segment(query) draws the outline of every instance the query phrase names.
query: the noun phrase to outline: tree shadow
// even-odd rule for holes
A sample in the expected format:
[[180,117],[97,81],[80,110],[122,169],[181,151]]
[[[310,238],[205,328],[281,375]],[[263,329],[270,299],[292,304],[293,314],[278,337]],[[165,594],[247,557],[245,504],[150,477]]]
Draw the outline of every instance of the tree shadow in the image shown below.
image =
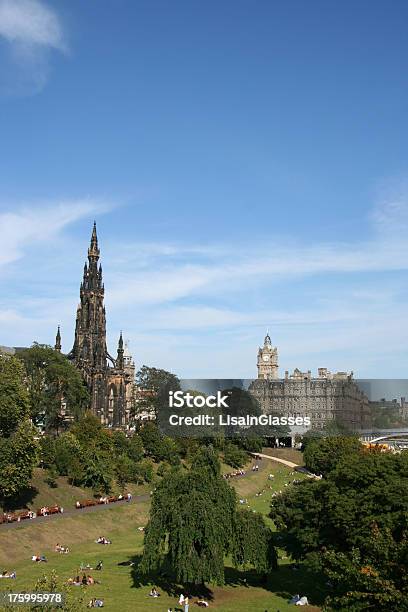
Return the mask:
[[0,500],[2,506],[6,512],[12,512],[16,510],[25,509],[29,509],[28,504],[32,504],[35,498],[39,492],[37,488],[30,486],[23,490],[17,495],[12,497]]
[[207,585],[198,585],[187,583],[182,585],[177,581],[173,571],[169,563],[164,563],[160,571],[151,572],[148,574],[141,574],[139,567],[142,559],[142,555],[136,555],[117,565],[131,565],[132,588],[139,588],[145,586],[154,586],[160,591],[161,590],[171,597],[177,597],[182,593],[191,597],[202,597],[208,601],[212,601],[214,598],[212,590]]
[[[253,569],[244,570],[234,568],[229,566],[225,567],[225,585],[234,588],[243,587],[248,588],[255,587],[262,588],[283,598],[289,600],[295,594],[306,595],[313,604],[322,605],[329,592],[322,575],[312,571],[302,564],[285,564],[264,575],[258,573]],[[135,555],[117,565],[131,565],[132,588],[151,587],[155,586],[159,590],[171,597],[177,597],[182,593],[191,597],[202,597],[210,602],[214,600],[214,594],[210,587],[203,585],[179,584],[170,565],[165,563],[160,571],[150,573],[146,575],[141,573],[139,567],[143,555]]]

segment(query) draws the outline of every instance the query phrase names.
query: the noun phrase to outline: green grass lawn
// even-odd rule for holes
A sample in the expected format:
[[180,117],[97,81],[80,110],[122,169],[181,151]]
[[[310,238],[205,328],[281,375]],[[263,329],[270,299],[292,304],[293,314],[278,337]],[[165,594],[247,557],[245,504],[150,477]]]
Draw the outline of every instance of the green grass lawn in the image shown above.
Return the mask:
[[[68,555],[45,551],[49,563],[34,563],[25,559],[14,564],[13,568],[17,573],[17,580],[1,580],[0,590],[6,590],[9,586],[16,592],[32,588],[36,581],[44,573],[50,574],[51,569],[55,569],[59,577],[65,581],[78,574],[81,563],[89,564],[94,567],[98,561],[102,560],[104,566],[102,572],[88,571],[101,583],[87,587],[71,587],[74,591],[84,588],[88,598],[97,597],[104,599],[106,609],[126,611],[137,610],[165,610],[176,605],[176,595],[166,593],[164,581],[158,577],[156,584],[162,595],[157,600],[147,596],[152,585],[147,584],[136,588],[138,581],[137,571],[134,566],[118,565],[135,558],[142,550],[143,535],[134,528],[123,532],[113,530],[107,534],[112,540],[112,545],[108,546],[99,545],[90,540],[74,546]],[[294,590],[289,588],[290,575],[285,567],[271,576],[267,585],[261,585],[251,572],[239,572],[227,566],[226,571],[227,587],[213,587],[210,602],[211,609],[232,612],[239,610],[245,610],[249,612],[293,610],[293,606],[287,605],[287,599]],[[295,576],[299,583],[307,584],[306,576]]]
[[[94,495],[92,490],[73,486],[69,484],[67,477],[59,477],[55,480],[57,486],[51,487],[45,481],[47,475],[47,471],[37,467],[34,471],[30,486],[21,497],[13,502],[12,508],[4,508],[7,510],[11,509],[17,511],[29,508],[35,511],[43,506],[49,506],[57,504],[65,509],[73,509],[77,500],[92,499]],[[151,486],[146,484],[142,485],[128,484],[125,489],[131,492],[135,495],[140,495],[151,491]],[[111,493],[115,494],[120,493],[122,489],[116,485]]]
[[[156,610],[166,612],[169,607],[175,608],[179,589],[183,590],[181,586],[173,591],[162,577],[153,578],[162,596],[156,600],[147,595],[152,585],[140,583],[137,567],[143,544],[143,533],[136,528],[147,523],[149,502],[144,502],[53,520],[41,523],[23,523],[13,529],[0,531],[0,569],[16,570],[17,580],[0,580],[0,591],[12,588],[14,592],[32,588],[37,580],[43,573],[50,574],[53,568],[64,582],[78,574],[80,563],[89,564],[93,567],[101,560],[104,566],[102,572],[89,571],[101,584],[84,587],[69,587],[75,592],[85,589],[87,601],[95,596],[104,599],[106,609],[122,611]],[[265,584],[251,571],[239,572],[226,562],[226,585],[222,587],[210,586],[207,595],[211,609],[227,612],[245,611],[250,612],[283,612],[298,609],[288,603],[289,598],[296,593],[308,596],[309,600],[320,603],[323,595],[319,587],[319,581],[301,568],[295,572],[291,569],[288,559],[281,559],[279,571],[272,572]],[[282,489],[296,478],[304,478],[302,474],[291,475],[290,469],[268,460],[263,460],[261,470],[250,474],[245,478],[228,481],[237,489],[238,497],[246,497],[250,508],[267,516],[271,497],[274,491]],[[100,534],[112,539],[112,546],[97,545],[94,541]],[[32,554],[46,554],[48,564],[33,563],[30,559]],[[66,555],[53,552],[56,542],[70,547],[70,553]],[[304,610],[319,610],[319,607],[309,606]],[[190,610],[200,609],[194,604],[194,596]],[[274,473],[274,480],[268,480],[269,473]],[[124,565],[133,560],[135,565]]]

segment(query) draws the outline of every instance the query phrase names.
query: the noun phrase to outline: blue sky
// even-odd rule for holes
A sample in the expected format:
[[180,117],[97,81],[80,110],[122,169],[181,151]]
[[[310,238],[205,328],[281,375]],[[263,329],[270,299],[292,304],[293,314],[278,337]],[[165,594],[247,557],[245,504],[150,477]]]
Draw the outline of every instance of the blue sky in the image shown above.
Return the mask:
[[360,377],[403,377],[407,376],[408,218],[408,39],[406,35],[408,8],[406,2],[333,1],[199,0],[108,0],[90,1],[0,0],[0,344],[26,345],[35,340],[53,343],[57,323],[62,325],[63,350],[71,349],[79,285],[93,220],[97,221],[105,280],[110,352],[122,328],[137,362],[170,369],[185,377],[250,377],[256,374],[256,353],[267,328],[279,349],[281,374],[294,368],[352,370]]

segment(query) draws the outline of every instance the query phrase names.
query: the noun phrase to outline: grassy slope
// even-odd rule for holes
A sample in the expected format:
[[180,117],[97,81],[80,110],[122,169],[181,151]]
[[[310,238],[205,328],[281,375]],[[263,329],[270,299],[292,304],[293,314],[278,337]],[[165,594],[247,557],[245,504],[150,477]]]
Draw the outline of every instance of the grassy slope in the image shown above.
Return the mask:
[[[57,504],[65,509],[73,509],[76,500],[93,499],[93,490],[82,488],[70,485],[65,477],[60,477],[56,479],[57,487],[50,487],[45,481],[46,475],[46,471],[39,468],[34,470],[33,476],[30,489],[13,505],[13,510],[22,510],[27,508],[35,510],[43,506],[52,505]],[[126,489],[137,495],[149,492],[151,488],[149,485],[139,485],[129,484]],[[113,489],[113,493],[119,493],[120,489],[117,487]],[[11,508],[3,508],[8,510]]]
[[[88,598],[99,596],[103,598],[107,609],[124,611],[150,609],[163,611],[176,605],[176,598],[166,593],[165,586],[157,577],[157,585],[162,595],[159,599],[148,598],[149,585],[137,587],[137,569],[127,566],[119,566],[118,563],[129,560],[142,552],[143,534],[137,530],[137,526],[146,525],[148,513],[147,503],[110,508],[102,511],[54,520],[40,524],[24,523],[13,529],[0,531],[0,561],[5,569],[17,570],[17,579],[13,581],[1,580],[0,591],[11,587],[15,591],[32,587],[38,577],[54,568],[64,580],[75,575],[81,562],[93,564],[102,559],[104,563],[104,571],[92,573],[102,584],[86,587]],[[261,585],[251,572],[238,572],[227,564],[226,573],[227,587],[213,587],[213,599],[209,609],[231,612],[242,610],[249,612],[277,611],[283,612],[295,609],[286,602],[293,593],[307,594],[310,598],[314,592],[319,602],[319,592],[309,576],[301,570],[295,573],[290,569],[287,559],[282,559],[279,571],[271,574],[267,585]],[[244,478],[229,481],[236,487],[240,497],[246,497],[251,508],[257,512],[268,513],[271,494],[300,475],[292,476],[291,470],[264,459],[267,464],[263,469]],[[70,546],[71,552],[67,555],[55,554],[53,549],[56,542]],[[49,560],[48,564],[36,564],[29,561],[31,554],[45,554]],[[98,545],[93,542],[99,534],[109,537],[114,541],[111,546]],[[268,481],[268,473],[275,473],[274,481]],[[319,610],[311,606],[304,610]]]

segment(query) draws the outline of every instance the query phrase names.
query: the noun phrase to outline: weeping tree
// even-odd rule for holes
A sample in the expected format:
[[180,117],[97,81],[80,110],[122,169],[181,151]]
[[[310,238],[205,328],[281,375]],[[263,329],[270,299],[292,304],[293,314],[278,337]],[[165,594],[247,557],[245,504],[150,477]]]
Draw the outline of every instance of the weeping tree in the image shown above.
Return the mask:
[[[260,518],[253,516],[255,527],[245,531],[245,521],[237,511],[235,492],[221,476],[218,458],[211,447],[204,447],[199,450],[189,471],[174,470],[165,476],[153,495],[150,518],[145,534],[144,551],[141,567],[143,574],[162,569],[165,564],[173,567],[176,581],[187,584],[224,583],[224,556],[231,553],[237,565],[252,564],[264,571],[273,566],[266,558],[272,553],[272,559],[276,558],[270,544],[269,530],[264,524],[261,528]],[[265,537],[266,546],[259,546],[258,537]]]

